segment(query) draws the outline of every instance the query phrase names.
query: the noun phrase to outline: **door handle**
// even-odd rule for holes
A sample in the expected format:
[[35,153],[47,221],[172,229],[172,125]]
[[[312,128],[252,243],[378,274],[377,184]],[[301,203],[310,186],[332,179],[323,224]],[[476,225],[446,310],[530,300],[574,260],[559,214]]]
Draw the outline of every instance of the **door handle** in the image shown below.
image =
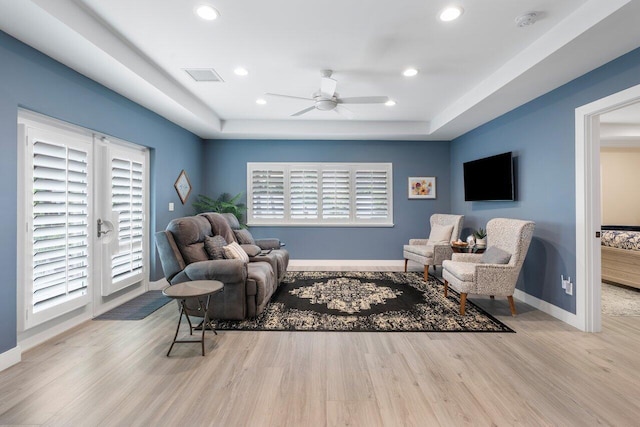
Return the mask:
[[97,219],[97,237],[99,238],[103,235],[105,235],[112,231],[113,230],[108,229],[104,231],[102,230],[102,226],[105,225],[105,222],[100,219]]

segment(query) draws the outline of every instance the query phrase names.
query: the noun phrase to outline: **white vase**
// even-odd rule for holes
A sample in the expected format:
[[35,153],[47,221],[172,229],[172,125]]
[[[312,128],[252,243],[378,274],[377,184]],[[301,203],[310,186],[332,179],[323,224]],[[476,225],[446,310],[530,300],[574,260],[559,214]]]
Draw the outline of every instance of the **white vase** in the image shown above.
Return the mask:
[[476,238],[476,245],[480,247],[486,247],[486,237],[484,238]]

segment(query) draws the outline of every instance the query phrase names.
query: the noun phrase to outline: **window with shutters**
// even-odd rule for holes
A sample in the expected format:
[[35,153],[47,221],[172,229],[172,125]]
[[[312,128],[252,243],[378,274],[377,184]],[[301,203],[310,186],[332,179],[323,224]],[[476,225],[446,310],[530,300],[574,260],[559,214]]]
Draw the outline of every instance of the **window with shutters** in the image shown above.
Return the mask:
[[321,226],[393,226],[392,191],[392,163],[247,163],[247,174],[248,225],[298,225]]

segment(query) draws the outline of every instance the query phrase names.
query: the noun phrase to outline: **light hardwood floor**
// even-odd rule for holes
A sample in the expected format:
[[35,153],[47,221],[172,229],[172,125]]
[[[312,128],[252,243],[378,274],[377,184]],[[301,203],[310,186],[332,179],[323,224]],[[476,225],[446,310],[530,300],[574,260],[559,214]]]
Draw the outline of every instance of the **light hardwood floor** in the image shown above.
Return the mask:
[[507,301],[470,298],[516,330],[517,334],[481,333],[392,333],[254,332],[220,331],[218,336],[206,335],[206,357],[200,356],[200,345],[176,345],[170,358],[165,357],[177,319],[177,309],[173,302],[141,321],[90,321],[25,353],[22,362],[0,373],[0,425],[121,426],[249,426],[400,425],[437,426],[478,425],[637,426],[640,422],[640,317],[604,317],[602,334],[585,334],[517,301],[518,317],[511,318]]

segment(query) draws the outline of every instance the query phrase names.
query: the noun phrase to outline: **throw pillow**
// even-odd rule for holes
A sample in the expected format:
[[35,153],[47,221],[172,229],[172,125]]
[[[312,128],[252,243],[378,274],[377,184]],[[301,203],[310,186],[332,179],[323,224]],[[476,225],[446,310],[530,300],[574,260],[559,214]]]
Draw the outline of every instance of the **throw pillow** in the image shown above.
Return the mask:
[[248,230],[244,229],[240,229],[238,230],[234,230],[234,233],[237,240],[240,245],[244,244],[255,245],[255,241],[251,234]]
[[450,241],[454,226],[452,225],[446,225],[434,224],[431,229],[431,231],[428,239],[430,244],[445,243],[449,243]]
[[482,255],[480,262],[490,264],[506,264],[510,261],[511,255],[507,252],[497,247],[493,246],[487,249]]
[[245,263],[249,263],[249,258],[245,251],[240,247],[237,242],[233,242],[224,247],[225,255],[227,259],[239,259]]
[[221,236],[217,235],[212,237],[210,236],[205,236],[204,247],[210,259],[214,260],[221,259],[225,259],[225,253],[223,248],[227,245],[226,240]]

